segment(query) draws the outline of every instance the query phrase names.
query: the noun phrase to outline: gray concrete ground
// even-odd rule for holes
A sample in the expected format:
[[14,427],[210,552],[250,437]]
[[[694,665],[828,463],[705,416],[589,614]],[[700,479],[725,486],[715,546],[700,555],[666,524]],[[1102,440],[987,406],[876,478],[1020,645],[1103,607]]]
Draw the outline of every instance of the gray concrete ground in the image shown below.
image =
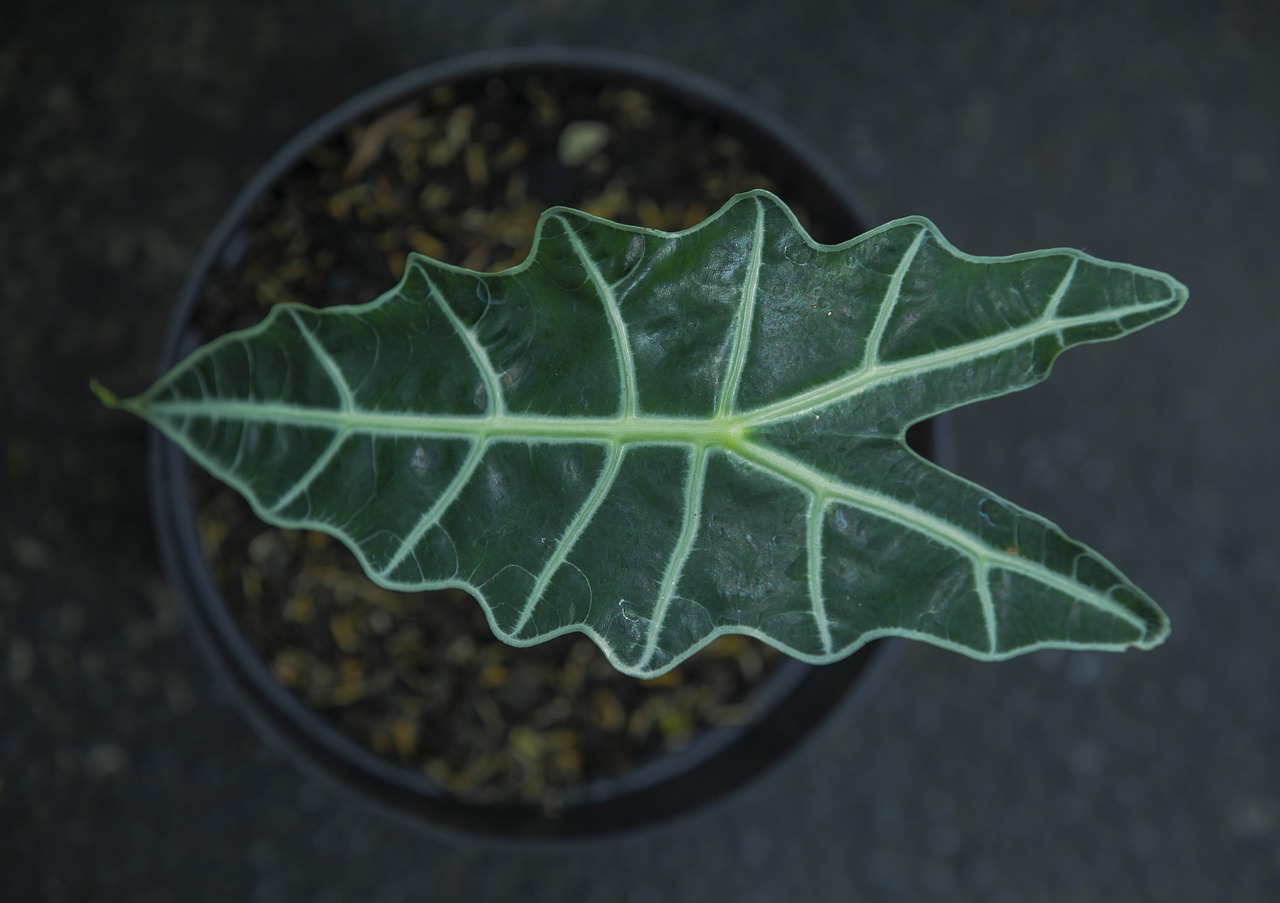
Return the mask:
[[[8,0],[0,11],[0,581],[0,900],[511,901],[1280,900],[1280,588],[1274,443],[1280,438],[1280,357],[1277,337],[1280,272],[1280,7],[1267,3],[893,3],[555,0],[450,2]],[[143,492],[143,430],[98,408],[85,388],[90,374],[127,389],[149,375],[168,307],[202,242],[244,179],[295,131],[348,95],[402,70],[467,50],[533,44],[586,44],[635,50],[710,74],[782,114],[826,151],[879,215],[928,214],[960,248],[985,255],[1061,244],[1174,272],[1193,292],[1186,312],[1129,340],[1068,353],[1046,385],[957,414],[954,454],[960,472],[1049,517],[1114,560],[1169,610],[1176,633],[1160,651],[1138,655],[1039,654],[992,667],[926,647],[910,647],[875,697],[846,711],[799,757],[720,808],[643,838],[567,853],[505,851],[430,841],[310,779],[258,740],[197,661],[156,563]]]

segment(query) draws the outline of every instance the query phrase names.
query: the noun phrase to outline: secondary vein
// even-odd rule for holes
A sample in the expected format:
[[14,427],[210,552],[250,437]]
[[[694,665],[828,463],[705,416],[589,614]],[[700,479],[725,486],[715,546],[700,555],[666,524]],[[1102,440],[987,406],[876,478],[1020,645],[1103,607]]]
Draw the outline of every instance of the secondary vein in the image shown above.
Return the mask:
[[756,198],[756,219],[752,242],[749,254],[728,367],[716,405],[716,415],[723,417],[730,415],[736,404],[737,396],[745,368],[750,344],[761,269],[764,240],[764,205]]
[[619,413],[624,416],[633,415],[638,409],[638,393],[636,372],[625,322],[615,293],[588,252],[580,238],[563,216],[557,218],[602,303],[605,310],[618,360],[622,385]]
[[707,460],[706,448],[698,448],[692,457],[685,486],[685,504],[681,530],[667,565],[649,625],[645,649],[638,666],[641,671],[647,670],[656,651],[665,618],[672,602],[681,575],[692,550],[701,519],[702,496],[704,491]]

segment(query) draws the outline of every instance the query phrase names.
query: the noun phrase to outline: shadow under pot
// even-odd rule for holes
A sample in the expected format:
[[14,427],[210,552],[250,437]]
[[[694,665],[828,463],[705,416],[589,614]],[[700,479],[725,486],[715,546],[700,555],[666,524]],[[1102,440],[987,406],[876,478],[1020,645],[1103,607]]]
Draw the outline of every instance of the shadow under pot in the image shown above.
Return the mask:
[[[807,667],[746,636],[724,636],[672,671],[647,682],[620,675],[589,639],[576,633],[524,649],[494,640],[478,604],[460,590],[402,593],[375,586],[342,543],[324,534],[273,527],[258,519],[239,495],[191,466],[176,447],[152,433],[153,504],[166,568],[185,602],[189,624],[205,656],[267,738],[305,764],[399,816],[433,830],[495,840],[568,840],[634,831],[698,809],[756,777],[797,748],[884,656],[877,643],[834,665]],[[778,122],[712,82],[635,57],[588,51],[530,51],[464,58],[418,70],[366,92],[317,122],[280,152],[240,195],[209,242],[179,301],[164,347],[162,371],[217,335],[257,323],[276,302],[299,301],[318,307],[369,302],[397,283],[412,251],[482,272],[504,269],[526,257],[539,214],[553,204],[570,206],[614,220],[670,231],[695,225],[740,191],[766,187],[790,204],[817,241],[840,242],[866,230],[831,168]],[[931,451],[929,424],[910,437],[918,450]]]

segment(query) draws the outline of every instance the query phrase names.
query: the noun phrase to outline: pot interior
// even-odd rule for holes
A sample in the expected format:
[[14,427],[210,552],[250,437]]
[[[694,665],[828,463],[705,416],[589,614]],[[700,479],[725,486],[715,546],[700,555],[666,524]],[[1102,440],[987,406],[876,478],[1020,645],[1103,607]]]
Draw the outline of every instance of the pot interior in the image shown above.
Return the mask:
[[[674,754],[705,760],[770,714],[806,671],[755,639],[725,636],[668,675],[644,682],[619,675],[590,640],[577,634],[519,650],[493,639],[478,604],[460,590],[395,594],[368,581],[350,551],[325,534],[275,528],[259,521],[239,494],[194,470],[190,479],[203,555],[241,633],[275,679],[342,735],[462,804],[555,816],[606,797],[617,787],[636,793],[668,779]],[[814,212],[813,174],[779,163],[779,149],[724,113],[634,77],[539,70],[527,73],[486,74],[426,86],[383,104],[331,133],[281,172],[227,237],[191,308],[189,328],[199,341],[258,322],[277,302],[298,301],[319,307],[371,301],[394,285],[414,252],[473,269],[491,271],[515,265],[527,255],[539,214],[552,205],[572,206],[617,221],[672,231],[695,225],[740,191],[766,187],[789,203],[816,239],[831,242],[853,237],[847,206]]]

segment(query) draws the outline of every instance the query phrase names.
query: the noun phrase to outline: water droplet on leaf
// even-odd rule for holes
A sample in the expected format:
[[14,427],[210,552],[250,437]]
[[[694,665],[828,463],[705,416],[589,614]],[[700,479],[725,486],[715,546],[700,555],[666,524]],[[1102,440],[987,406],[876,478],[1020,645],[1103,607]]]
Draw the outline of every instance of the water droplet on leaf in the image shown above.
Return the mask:
[[643,259],[645,247],[644,237],[639,234],[633,234],[629,243],[624,260],[623,268],[624,272],[629,272]]
[[419,477],[425,476],[429,469],[429,462],[426,450],[423,445],[417,445],[410,459],[410,467],[414,474]]
[[994,498],[984,498],[978,505],[979,513],[985,523],[993,527],[1009,528],[1009,512]]
[[787,246],[784,250],[784,254],[788,260],[800,266],[806,266],[814,260],[817,254],[816,249],[804,241],[797,241]]

